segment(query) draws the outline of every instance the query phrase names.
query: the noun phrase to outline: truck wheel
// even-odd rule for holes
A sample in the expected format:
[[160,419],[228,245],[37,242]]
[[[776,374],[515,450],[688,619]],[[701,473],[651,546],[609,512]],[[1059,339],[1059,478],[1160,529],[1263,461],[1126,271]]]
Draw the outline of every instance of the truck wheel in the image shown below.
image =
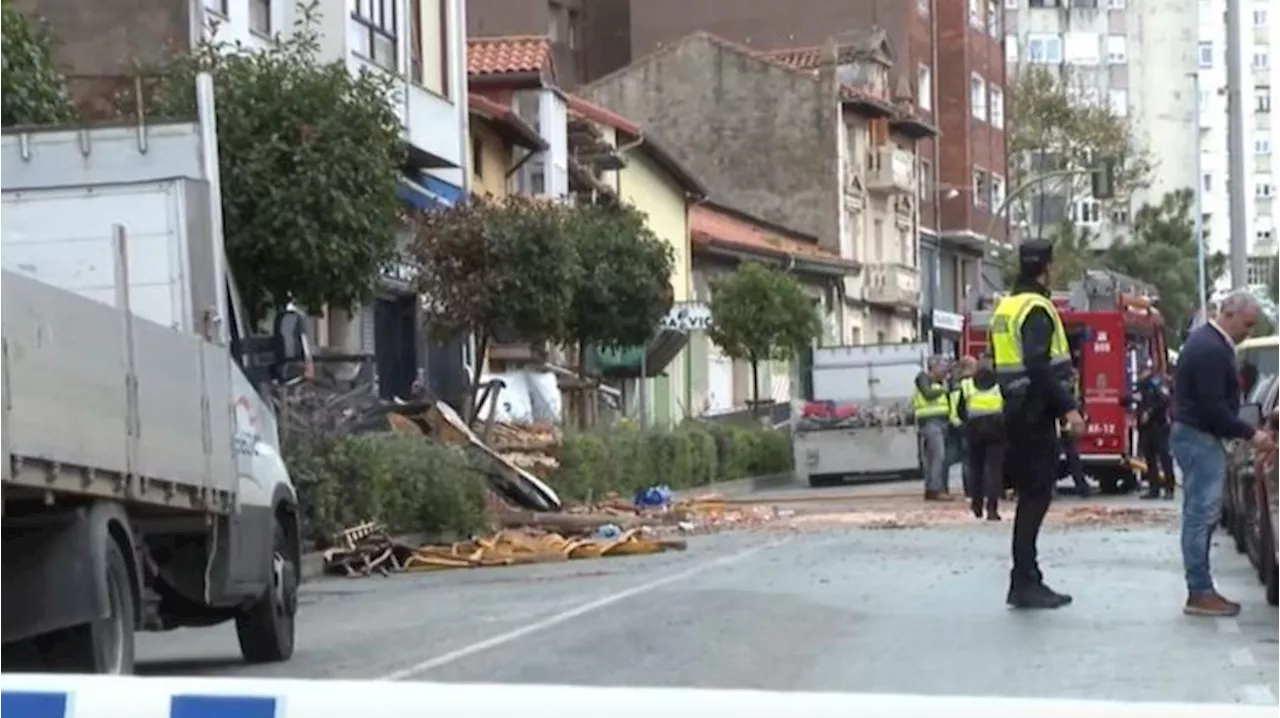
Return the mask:
[[250,663],[278,662],[289,659],[293,655],[299,578],[298,558],[281,516],[277,514],[274,531],[271,585],[260,599],[236,617],[236,631],[243,658]]
[[107,537],[104,581],[106,586],[109,611],[108,617],[39,637],[35,641],[45,669],[54,672],[83,672],[114,675],[131,675],[134,667],[135,610],[132,598],[131,577],[124,554],[116,540]]

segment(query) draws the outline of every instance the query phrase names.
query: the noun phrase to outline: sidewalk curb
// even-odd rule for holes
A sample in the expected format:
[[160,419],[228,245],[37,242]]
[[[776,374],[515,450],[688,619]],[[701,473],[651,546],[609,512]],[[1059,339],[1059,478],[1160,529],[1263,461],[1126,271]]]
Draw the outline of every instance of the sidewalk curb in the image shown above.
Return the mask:
[[[738,497],[761,490],[786,487],[794,484],[794,476],[791,471],[780,473],[720,482],[715,482],[698,487],[675,492],[676,499],[687,499],[710,493],[720,494],[726,498]],[[300,580],[305,582],[314,580],[324,575],[324,552],[320,551],[305,552],[301,557],[299,569]],[[420,534],[410,534],[400,538],[411,544],[420,539],[423,544],[430,542],[433,538]]]

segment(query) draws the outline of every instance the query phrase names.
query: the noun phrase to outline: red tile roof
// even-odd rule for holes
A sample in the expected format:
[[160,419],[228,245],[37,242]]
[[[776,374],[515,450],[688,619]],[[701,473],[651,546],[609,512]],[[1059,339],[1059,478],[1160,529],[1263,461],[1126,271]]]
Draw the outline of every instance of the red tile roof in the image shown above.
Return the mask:
[[639,125],[613,111],[575,95],[569,95],[567,99],[567,106],[569,111],[598,124],[613,128],[634,136],[641,136],[642,130]]
[[854,266],[855,262],[841,257],[835,252],[823,248],[813,243],[788,237],[745,219],[737,217],[702,203],[691,209],[690,226],[693,243],[708,246],[716,245],[767,256],[807,259],[829,264]]
[[795,48],[771,51],[760,53],[765,57],[797,69],[815,69],[819,67],[822,47],[808,47],[806,48]]
[[544,36],[502,36],[492,37],[472,38],[468,40],[467,55],[468,73],[472,76],[487,76],[511,74],[536,73],[542,71],[550,66],[552,59],[550,39]]

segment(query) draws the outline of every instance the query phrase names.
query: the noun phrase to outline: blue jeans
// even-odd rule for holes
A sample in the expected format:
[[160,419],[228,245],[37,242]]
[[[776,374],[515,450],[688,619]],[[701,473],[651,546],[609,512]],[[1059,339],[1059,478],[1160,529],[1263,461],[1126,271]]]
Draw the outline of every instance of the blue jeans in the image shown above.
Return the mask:
[[1181,547],[1188,593],[1193,596],[1211,594],[1216,590],[1210,572],[1210,557],[1211,537],[1219,521],[1227,466],[1227,457],[1222,441],[1206,433],[1180,423],[1174,423],[1170,435],[1170,449],[1182,472],[1183,496],[1181,535]]
[[941,492],[947,489],[946,443],[947,423],[945,419],[929,419],[921,420],[919,428],[922,445],[923,468],[925,489],[929,491]]

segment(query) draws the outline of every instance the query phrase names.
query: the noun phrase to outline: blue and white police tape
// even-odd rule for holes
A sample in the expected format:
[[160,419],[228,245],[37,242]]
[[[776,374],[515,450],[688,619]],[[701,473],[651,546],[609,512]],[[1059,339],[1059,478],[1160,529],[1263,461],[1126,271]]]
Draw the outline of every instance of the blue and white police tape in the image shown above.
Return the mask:
[[386,718],[438,716],[549,718],[594,715],[628,718],[732,716],[738,718],[930,718],[1276,718],[1276,707],[1214,704],[1132,703],[1048,699],[1024,699],[676,689],[421,683],[403,682],[125,677],[18,674],[0,675],[2,718]]

